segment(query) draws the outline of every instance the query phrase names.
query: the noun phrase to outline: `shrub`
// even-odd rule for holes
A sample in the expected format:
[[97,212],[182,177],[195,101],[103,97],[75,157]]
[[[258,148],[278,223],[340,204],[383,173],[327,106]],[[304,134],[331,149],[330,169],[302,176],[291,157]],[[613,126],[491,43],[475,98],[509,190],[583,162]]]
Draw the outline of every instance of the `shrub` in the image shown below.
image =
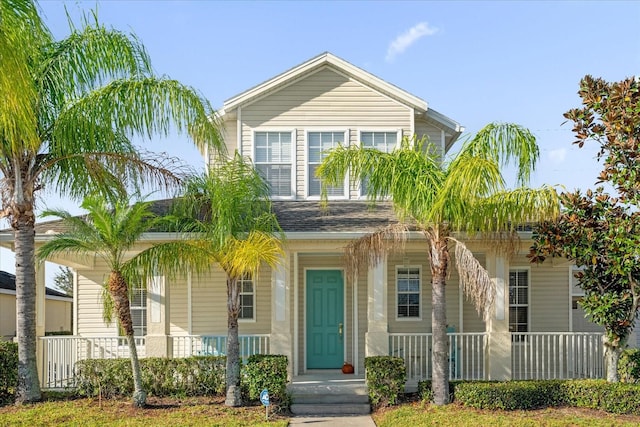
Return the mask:
[[18,382],[18,347],[17,343],[4,341],[0,341],[0,405],[3,405],[13,403],[15,399],[15,392]]
[[241,385],[244,397],[251,401],[258,401],[262,390],[267,389],[270,397],[270,403],[275,408],[281,410],[287,410],[290,406],[290,397],[286,391],[288,372],[287,374],[288,361],[287,357],[283,355],[267,355],[260,354],[250,356],[246,364],[242,368],[242,378]]
[[403,358],[388,356],[373,356],[365,358],[365,363],[366,381],[368,389],[370,402],[374,407],[394,405],[398,403],[399,395],[404,392],[404,388],[406,379],[406,370]]
[[576,381],[566,381],[564,385],[564,392],[568,404],[577,407],[583,407],[602,410],[608,412],[620,414],[629,414],[640,415],[640,388],[637,384],[621,383],[608,383],[603,380],[578,380]]
[[[418,382],[418,390],[417,390],[419,398],[424,401],[431,402],[433,399],[432,384],[432,380],[423,380]],[[460,381],[449,381],[449,394],[451,403],[455,399],[455,387],[462,382]]]
[[[164,358],[150,358],[140,359],[143,387],[150,395],[159,396],[202,396],[223,395],[225,390],[225,370],[226,358],[217,356],[198,356],[187,358],[176,359]],[[133,382],[131,370],[131,364],[129,359],[91,359],[80,361],[76,365],[76,383],[78,394],[92,396],[101,396],[107,398],[115,396],[127,396],[133,394]]]
[[640,349],[627,349],[622,354],[618,363],[618,374],[621,382],[632,383],[636,383],[640,381]]
[[455,393],[456,399],[464,405],[482,409],[523,410],[554,406],[558,406],[564,403],[562,381],[552,380],[545,381],[520,381],[498,382],[473,382],[456,384]]

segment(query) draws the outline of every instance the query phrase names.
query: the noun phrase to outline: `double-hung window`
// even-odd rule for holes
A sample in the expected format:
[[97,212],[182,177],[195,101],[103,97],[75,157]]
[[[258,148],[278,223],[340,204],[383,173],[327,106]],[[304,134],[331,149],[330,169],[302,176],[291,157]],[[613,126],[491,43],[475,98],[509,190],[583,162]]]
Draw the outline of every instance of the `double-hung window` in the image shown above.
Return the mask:
[[238,284],[240,288],[240,309],[238,318],[244,320],[251,320],[255,319],[255,294],[253,281],[251,276],[247,275],[240,279]]
[[[529,331],[529,270],[519,269],[521,270],[511,270],[509,273],[509,331],[513,333],[523,333]],[[522,341],[521,337],[516,337],[513,341]]]
[[147,332],[147,292],[146,288],[138,287],[133,287],[131,293],[130,310],[134,332],[134,336],[145,336]]
[[[390,153],[398,145],[398,132],[361,132],[360,135],[361,146],[365,148],[373,148],[386,153]],[[367,188],[368,184],[367,180],[363,180],[361,183],[361,195],[365,196],[369,193]]]
[[255,163],[256,167],[270,185],[272,196],[281,197],[290,197],[292,193],[292,132],[277,132],[269,131],[267,132],[259,131],[254,134]]
[[[328,150],[335,148],[340,144],[344,144],[345,140],[345,132],[324,131],[312,132],[308,132],[308,196],[320,196],[322,183],[320,179],[315,176],[315,171],[327,155]],[[327,187],[327,195],[331,197],[345,197],[345,184],[333,187]]]
[[419,267],[397,267],[396,273],[397,305],[397,317],[404,319],[420,319],[421,276]]

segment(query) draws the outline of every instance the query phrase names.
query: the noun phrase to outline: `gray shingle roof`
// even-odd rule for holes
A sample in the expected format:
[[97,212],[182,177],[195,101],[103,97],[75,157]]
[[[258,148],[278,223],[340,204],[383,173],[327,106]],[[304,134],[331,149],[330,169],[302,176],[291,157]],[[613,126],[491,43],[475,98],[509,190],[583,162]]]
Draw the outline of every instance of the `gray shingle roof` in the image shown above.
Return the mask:
[[[284,232],[371,232],[379,228],[398,222],[390,202],[379,203],[373,206],[368,201],[329,201],[327,209],[322,209],[319,201],[273,201],[273,209]],[[35,224],[36,234],[44,234],[48,232],[62,232],[66,229],[61,221],[50,221]],[[151,209],[155,214],[160,215],[168,213],[172,202],[171,198],[154,202]]]
[[[0,271],[0,289],[10,290],[15,291],[16,287],[15,283],[16,277],[15,275],[4,271]],[[45,290],[46,295],[51,296],[64,297],[68,298],[72,298],[71,296],[59,291],[46,287]]]

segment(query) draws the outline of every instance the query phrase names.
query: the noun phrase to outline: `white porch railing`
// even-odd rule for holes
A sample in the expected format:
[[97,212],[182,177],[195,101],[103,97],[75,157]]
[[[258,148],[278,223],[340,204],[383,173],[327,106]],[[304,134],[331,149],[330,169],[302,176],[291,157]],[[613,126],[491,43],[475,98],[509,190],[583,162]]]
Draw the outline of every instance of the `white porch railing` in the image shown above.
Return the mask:
[[[487,333],[448,333],[449,344],[450,380],[480,380],[485,379],[485,364],[484,359],[486,351]],[[413,334],[391,333],[389,339],[390,355],[404,358],[407,375],[407,381],[412,382],[431,378],[432,360],[431,356],[432,342],[432,334],[428,333],[420,334]]]
[[[188,357],[194,355],[225,355],[227,351],[227,335],[204,335],[200,336],[188,335],[186,336],[171,336],[173,352],[173,357]],[[257,334],[253,335],[239,335],[240,354],[243,359],[255,354],[268,354],[270,342],[268,334]]]
[[603,378],[604,374],[603,333],[562,332],[542,333],[512,333],[512,379],[557,379],[580,378]]
[[[40,338],[44,352],[41,369],[43,374],[41,387],[46,388],[64,388],[73,386],[75,376],[74,369],[76,362],[80,360],[102,358],[106,359],[123,358],[129,357],[129,349],[125,337],[88,337],[66,336],[48,336]],[[136,337],[136,345],[139,357],[145,357],[145,337]]]

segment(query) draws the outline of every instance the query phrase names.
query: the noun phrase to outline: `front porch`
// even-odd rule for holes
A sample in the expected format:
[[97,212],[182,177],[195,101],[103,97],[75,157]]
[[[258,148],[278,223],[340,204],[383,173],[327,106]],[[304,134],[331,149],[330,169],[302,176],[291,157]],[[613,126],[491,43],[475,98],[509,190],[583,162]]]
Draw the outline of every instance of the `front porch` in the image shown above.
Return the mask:
[[[449,333],[450,365],[450,380],[536,379],[604,378],[604,359],[601,333],[548,332],[544,333],[511,333],[508,340],[500,340],[500,348],[491,348],[492,338],[489,333]],[[74,382],[74,365],[78,360],[103,358],[108,359],[129,357],[128,348],[123,337],[48,336],[39,338],[43,354],[40,369],[42,381],[41,385],[44,389],[73,387]],[[431,379],[431,357],[432,337],[431,333],[419,334],[406,334],[394,333],[388,335],[390,355],[403,358],[407,371],[407,389],[413,389],[420,380]],[[169,336],[169,357],[186,357],[198,355],[226,355],[226,336],[215,335],[191,336]],[[271,354],[271,336],[266,334],[240,336],[240,354],[244,358],[254,354]],[[309,370],[299,375],[293,375],[293,382],[333,378],[337,370]],[[491,374],[491,357],[507,365],[501,368],[510,374],[508,378],[494,378]],[[137,338],[139,357],[147,356],[145,338]],[[364,372],[346,379],[362,379]],[[509,343],[508,353],[505,354],[505,341]],[[335,380],[345,379],[340,373]]]

